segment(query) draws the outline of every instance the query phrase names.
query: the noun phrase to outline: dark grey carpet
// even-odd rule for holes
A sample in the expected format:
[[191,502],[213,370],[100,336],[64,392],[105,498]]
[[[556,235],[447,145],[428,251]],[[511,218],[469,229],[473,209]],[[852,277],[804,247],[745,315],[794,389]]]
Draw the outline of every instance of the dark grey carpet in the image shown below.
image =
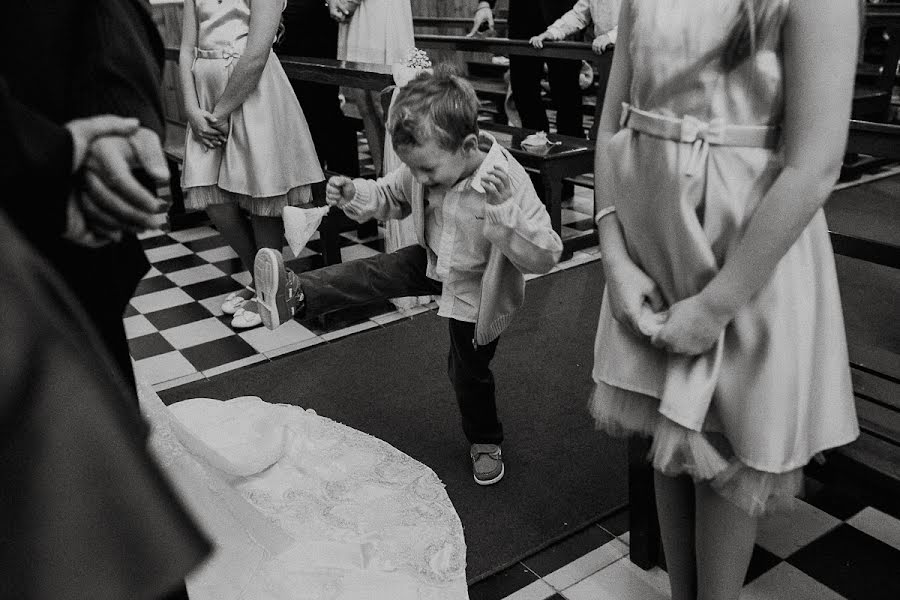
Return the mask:
[[508,473],[499,484],[483,488],[472,481],[467,444],[460,427],[456,403],[446,375],[447,323],[432,312],[258,365],[161,393],[167,403],[197,396],[223,399],[254,394],[270,402],[295,404],[375,436],[431,467],[444,482],[464,527],[468,549],[467,574],[470,584],[499,570],[601,518],[626,502],[626,444],[595,432],[586,410],[594,339],[602,287],[602,271],[599,261],[528,282],[525,305],[501,339],[494,364],[500,414],[507,435],[503,448]]

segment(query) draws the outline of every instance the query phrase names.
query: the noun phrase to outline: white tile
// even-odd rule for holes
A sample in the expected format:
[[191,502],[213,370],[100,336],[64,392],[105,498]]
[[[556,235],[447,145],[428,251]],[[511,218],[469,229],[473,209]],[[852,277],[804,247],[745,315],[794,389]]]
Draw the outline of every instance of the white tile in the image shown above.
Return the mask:
[[167,277],[177,285],[181,287],[207,280],[223,277],[227,274],[213,265],[207,264],[185,269],[168,274]]
[[566,225],[573,222],[585,220],[587,217],[586,215],[580,212],[564,208],[561,211],[561,224]]
[[196,373],[197,369],[178,351],[174,351],[135,361],[134,366],[136,377],[145,382],[152,385],[156,384]]
[[525,587],[504,598],[503,600],[545,600],[551,597],[555,594],[556,590],[545,582],[541,580],[537,580]]
[[766,516],[760,522],[757,544],[781,558],[787,557],[837,526],[841,521],[819,509],[804,502],[798,502],[796,508]]
[[640,577],[632,570],[628,568],[628,558],[623,558],[574,585],[562,591],[562,595],[569,600],[667,600],[669,596],[660,592]]
[[285,354],[320,344],[325,343],[325,340],[318,336],[314,336],[314,337],[298,342],[286,345],[264,353],[269,359],[272,359]]
[[847,521],[851,525],[869,535],[899,550],[900,550],[900,520],[871,507],[867,507]]
[[744,587],[739,600],[844,600],[843,597],[826,586],[787,563],[780,563]]
[[609,542],[547,575],[542,578],[559,591],[567,588],[615,562],[627,554],[628,550],[627,546],[617,539],[613,539]]
[[266,356],[262,354],[257,354],[212,368],[203,371],[203,375],[208,378],[226,372],[238,369],[250,365],[268,360]]
[[625,544],[630,546],[630,531],[627,531],[617,537]]
[[213,228],[209,226],[202,226],[178,231],[170,232],[168,236],[182,243],[192,241],[216,235],[217,231]]
[[370,257],[381,253],[367,246],[359,244],[353,244],[355,245],[346,246],[340,249],[341,253],[342,261],[345,262],[357,259]]
[[190,249],[178,243],[145,250],[145,254],[147,258],[151,263],[155,263],[170,259],[188,255],[193,253]]
[[243,271],[232,275],[233,279],[245,287],[249,287],[252,281],[252,277],[249,271]]
[[164,234],[165,232],[161,230],[155,229],[154,230],[150,230],[138,233],[137,238],[141,240],[159,236]]
[[158,276],[162,274],[159,270],[154,267],[151,267],[147,273],[146,273],[142,279],[149,279],[149,278]]
[[325,333],[321,335],[322,339],[330,342],[348,335],[374,328],[379,327],[378,323],[367,319],[366,321],[341,329]]
[[196,372],[192,374],[155,384],[153,387],[154,391],[159,392],[197,381],[205,379],[204,374],[200,372]]
[[132,339],[144,335],[156,332],[156,328],[142,314],[130,317],[124,318],[123,321],[127,339]]
[[179,288],[171,288],[164,290],[143,295],[133,298],[131,301],[132,306],[141,313],[147,313],[189,303],[194,302],[193,298]]
[[239,336],[249,343],[258,352],[263,353],[316,337],[314,333],[295,321],[291,320],[274,330],[270,330],[265,327],[261,327],[239,333]]
[[198,256],[209,262],[220,262],[225,260],[229,260],[234,258],[238,258],[237,254],[231,247],[227,245],[196,253]]
[[234,335],[234,331],[215,317],[208,318],[161,331],[161,335],[176,349],[181,349],[196,346],[200,344]]
[[408,318],[405,314],[399,310],[371,317],[371,320],[381,325],[383,325]]

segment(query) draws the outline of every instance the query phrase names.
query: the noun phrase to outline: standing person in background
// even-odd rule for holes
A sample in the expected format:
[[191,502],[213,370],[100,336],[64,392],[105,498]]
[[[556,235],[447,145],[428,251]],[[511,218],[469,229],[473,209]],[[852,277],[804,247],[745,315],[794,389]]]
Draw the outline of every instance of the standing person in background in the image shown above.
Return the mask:
[[[541,81],[546,63],[553,106],[556,111],[556,133],[582,138],[585,136],[581,108],[582,102],[579,81],[581,62],[577,60],[553,59],[511,55],[509,68],[512,97],[524,128],[549,132],[549,123],[541,96]],[[528,40],[544,33],[547,28],[564,15],[571,6],[557,0],[510,0],[508,23],[508,38]],[[478,3],[472,33],[486,27],[493,29],[493,9],[497,0],[484,0]]]
[[[306,117],[320,163],[329,170],[359,176],[359,165],[356,132],[341,110],[338,86],[291,79],[291,85]],[[330,15],[329,7],[321,0],[288,0],[282,15],[284,33],[274,47],[277,54],[283,56],[316,57],[335,59],[337,55],[338,24]]]
[[182,180],[186,208],[203,209],[251,274],[251,286],[228,296],[222,304],[222,313],[234,315],[231,323],[234,328],[252,328],[262,324],[253,298],[255,294],[252,278],[253,262],[256,252],[263,247],[282,251],[284,230],[282,216],[283,207],[309,204],[312,199],[311,184],[325,180],[303,112],[281,65],[272,50],[286,0],[256,0],[240,0],[224,3],[219,0],[185,0],[179,70],[188,122]]
[[593,32],[592,49],[597,54],[602,54],[616,44],[618,16],[621,0],[579,0],[571,9],[549,26],[545,32],[530,39],[531,44],[537,48],[542,48],[544,40],[558,41],[585,29],[593,22]]
[[596,340],[591,409],[598,426],[610,432],[651,435],[658,516],[673,600],[738,600],[751,557],[760,514],[790,505],[803,484],[803,467],[821,452],[853,441],[859,434],[849,370],[847,348],[833,253],[822,207],[838,178],[847,136],[856,67],[859,9],[856,0],[711,0],[643,2],[624,0],[617,48],[598,133],[595,173],[596,213],[606,281]]
[[[342,60],[390,65],[401,61],[415,45],[410,0],[328,0],[331,15],[340,25],[339,31],[338,58]],[[385,142],[384,114],[378,92],[353,88],[349,88],[346,92],[348,99],[356,104],[362,118],[370,152],[374,163],[376,174],[380,176],[384,173],[383,155]]]

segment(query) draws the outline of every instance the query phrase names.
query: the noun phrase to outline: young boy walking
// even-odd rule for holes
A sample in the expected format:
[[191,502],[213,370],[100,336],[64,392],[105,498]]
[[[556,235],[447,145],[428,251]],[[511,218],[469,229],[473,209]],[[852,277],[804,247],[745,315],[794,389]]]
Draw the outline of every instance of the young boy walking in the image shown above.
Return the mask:
[[447,371],[458,402],[464,432],[471,445],[470,451],[475,482],[486,486],[500,481],[505,471],[501,453],[503,430],[497,414],[494,379],[490,366],[500,336],[523,301],[525,285],[523,273],[546,273],[558,262],[563,245],[524,168],[487,133],[480,132],[477,123],[478,99],[470,83],[440,66],[434,74],[424,73],[399,90],[388,123],[395,151],[404,164],[378,181],[332,176],[326,187],[326,199],[356,221],[399,219],[412,213],[417,232],[418,244],[380,255],[297,274],[285,268],[280,252],[262,248],[256,256],[255,269],[260,315],[271,330],[295,316],[318,314],[389,298],[432,294],[440,296],[438,315],[449,319],[450,346]]

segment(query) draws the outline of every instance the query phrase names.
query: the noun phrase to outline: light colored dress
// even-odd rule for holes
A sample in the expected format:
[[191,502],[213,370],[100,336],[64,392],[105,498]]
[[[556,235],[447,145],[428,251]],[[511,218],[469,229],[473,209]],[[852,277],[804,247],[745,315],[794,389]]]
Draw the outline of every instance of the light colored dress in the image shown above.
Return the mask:
[[[188,126],[182,184],[187,208],[202,209],[211,204],[237,202],[251,213],[264,216],[280,216],[284,206],[308,203],[311,199],[311,184],[324,179],[305,117],[281,65],[274,53],[270,53],[257,87],[229,117],[229,132],[227,141],[221,148],[207,149],[195,137]],[[216,101],[224,91],[234,67],[245,48],[249,34],[250,0],[195,0],[198,26],[196,55],[192,69],[200,107],[212,113]]]
[[466,600],[465,547],[461,523],[440,480],[430,469],[382,441],[295,406],[269,404],[253,396],[224,401],[196,398],[165,406],[149,386],[139,386],[140,408],[151,428],[150,448],[199,525],[216,546],[212,557],[186,580],[190,600]]
[[[821,209],[774,269],[770,281],[736,315],[712,350],[696,358],[672,355],[651,346],[647,338],[634,335],[614,319],[605,294],[595,343],[594,392],[590,407],[600,427],[613,432],[639,432],[655,436],[652,457],[655,468],[669,474],[688,472],[697,479],[710,479],[718,491],[751,514],[759,514],[793,499],[802,481],[801,468],[821,451],[848,443],[858,436],[842,315],[832,249]],[[608,169],[599,175],[610,190],[632,259],[652,277],[669,305],[700,292],[735,247],[755,207],[783,168],[783,154],[777,139],[785,105],[781,42],[788,0],[775,1],[770,32],[752,57],[727,74],[720,65],[721,49],[740,2],[716,0],[659,0],[644,2],[624,1],[622,8],[632,27],[630,48],[616,48],[630,53],[634,72],[629,100],[635,111],[624,110],[624,127],[610,140]]]
[[340,24],[338,36],[338,45],[337,58],[343,60],[390,65],[403,59],[414,46],[413,24],[410,0],[351,0],[359,5],[348,21]]

